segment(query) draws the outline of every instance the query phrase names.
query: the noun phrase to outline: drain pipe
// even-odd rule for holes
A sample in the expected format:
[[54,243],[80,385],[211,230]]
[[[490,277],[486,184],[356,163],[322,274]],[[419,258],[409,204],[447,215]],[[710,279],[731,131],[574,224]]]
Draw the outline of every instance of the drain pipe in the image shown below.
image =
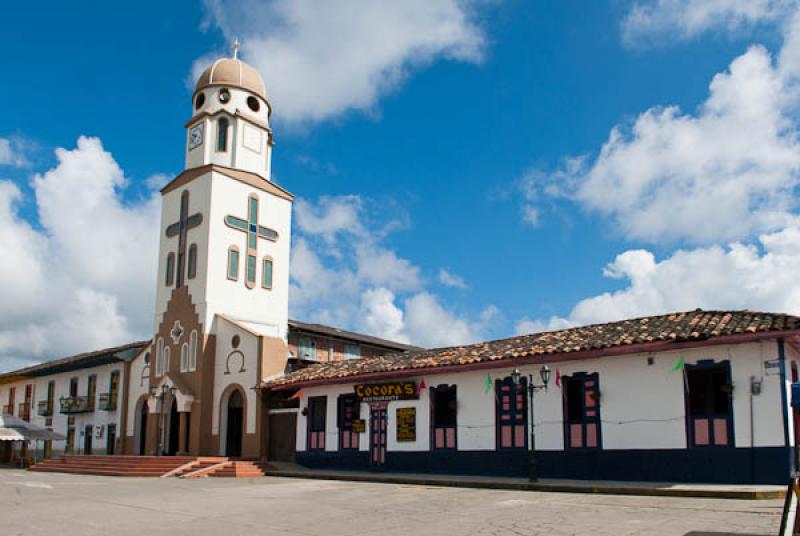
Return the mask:
[[796,470],[795,461],[790,443],[789,428],[789,404],[787,395],[786,380],[787,376],[786,371],[785,339],[781,337],[777,339],[778,349],[778,355],[780,375],[780,385],[784,435],[784,445],[786,445],[789,464],[789,476],[794,475]]

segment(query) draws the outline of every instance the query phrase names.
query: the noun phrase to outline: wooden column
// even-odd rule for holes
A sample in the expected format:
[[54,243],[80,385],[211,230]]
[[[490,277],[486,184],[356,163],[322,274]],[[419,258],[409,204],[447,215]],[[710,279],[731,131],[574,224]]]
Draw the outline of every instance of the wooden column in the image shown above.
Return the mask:
[[185,455],[187,452],[186,438],[187,434],[187,418],[188,412],[182,411],[178,413],[179,415],[179,433],[178,450],[178,454]]

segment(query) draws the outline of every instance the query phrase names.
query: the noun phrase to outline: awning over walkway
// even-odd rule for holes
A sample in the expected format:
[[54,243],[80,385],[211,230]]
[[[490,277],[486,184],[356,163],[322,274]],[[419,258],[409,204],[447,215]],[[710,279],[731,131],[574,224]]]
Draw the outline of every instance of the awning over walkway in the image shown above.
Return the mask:
[[22,420],[16,417],[3,414],[0,418],[0,441],[24,441],[47,440],[62,440],[66,439],[65,435],[54,432],[42,427]]

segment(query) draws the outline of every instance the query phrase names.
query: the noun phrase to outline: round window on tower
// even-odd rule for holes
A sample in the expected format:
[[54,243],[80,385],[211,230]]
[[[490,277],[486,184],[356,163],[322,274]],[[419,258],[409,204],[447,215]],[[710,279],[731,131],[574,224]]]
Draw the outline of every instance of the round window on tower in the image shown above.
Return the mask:
[[228,89],[222,88],[219,92],[219,101],[224,104],[230,101],[231,98],[230,93]]
[[204,105],[205,101],[205,97],[203,93],[200,93],[196,98],[195,102],[195,106],[196,110],[198,110]]
[[260,104],[257,98],[252,96],[251,96],[247,98],[247,104],[250,109],[254,112],[258,112],[260,108]]
[[234,349],[238,348],[238,347],[240,343],[240,338],[238,334],[232,336],[231,344]]

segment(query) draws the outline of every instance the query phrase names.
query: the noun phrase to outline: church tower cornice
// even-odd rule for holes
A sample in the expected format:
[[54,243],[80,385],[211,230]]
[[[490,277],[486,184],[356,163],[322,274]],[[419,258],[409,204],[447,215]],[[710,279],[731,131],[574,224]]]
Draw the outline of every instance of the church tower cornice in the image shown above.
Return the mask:
[[210,164],[200,167],[186,170],[177,176],[160,190],[161,194],[163,195],[180,188],[197,178],[201,177],[210,172],[216,172],[227,177],[238,181],[252,187],[286,200],[293,201],[295,196],[290,192],[272,181],[266,181],[257,174],[214,164]]

